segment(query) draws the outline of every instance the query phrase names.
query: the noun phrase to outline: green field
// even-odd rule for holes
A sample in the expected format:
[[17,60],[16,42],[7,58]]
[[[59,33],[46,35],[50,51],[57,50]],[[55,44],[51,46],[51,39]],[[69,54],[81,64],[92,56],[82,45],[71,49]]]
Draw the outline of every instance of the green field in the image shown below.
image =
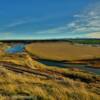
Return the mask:
[[100,45],[100,39],[69,39],[69,42],[75,43],[86,44],[96,45],[96,44]]

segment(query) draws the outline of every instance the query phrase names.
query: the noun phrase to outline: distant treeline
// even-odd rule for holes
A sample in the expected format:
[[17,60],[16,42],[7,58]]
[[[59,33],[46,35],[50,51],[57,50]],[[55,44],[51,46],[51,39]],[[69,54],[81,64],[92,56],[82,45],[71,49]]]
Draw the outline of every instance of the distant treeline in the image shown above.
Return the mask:
[[96,44],[100,45],[100,39],[70,39],[69,42],[82,44]]
[[47,39],[43,40],[0,40],[0,42],[11,43],[25,43],[38,42],[66,42],[73,43],[86,44],[100,44],[100,39],[88,39],[90,38],[86,39],[82,38],[83,39],[49,39],[45,40]]

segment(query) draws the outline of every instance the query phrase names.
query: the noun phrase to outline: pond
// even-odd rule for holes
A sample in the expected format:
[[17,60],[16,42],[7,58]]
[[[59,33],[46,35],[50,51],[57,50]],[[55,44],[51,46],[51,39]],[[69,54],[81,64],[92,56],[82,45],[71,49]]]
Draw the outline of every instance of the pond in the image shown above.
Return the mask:
[[24,51],[25,45],[26,44],[18,44],[11,46],[11,47],[6,49],[5,52],[10,53],[10,54],[13,53],[20,53]]

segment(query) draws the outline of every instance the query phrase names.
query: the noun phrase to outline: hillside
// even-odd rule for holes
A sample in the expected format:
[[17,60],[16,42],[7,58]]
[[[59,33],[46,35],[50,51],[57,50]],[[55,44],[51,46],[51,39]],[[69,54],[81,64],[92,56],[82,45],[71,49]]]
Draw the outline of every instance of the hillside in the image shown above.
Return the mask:
[[[39,59],[39,57],[43,59],[47,58],[53,60],[61,61],[67,59],[65,58],[69,58],[70,54],[66,56],[64,53],[66,54],[66,50],[68,50],[68,48],[72,48],[72,46],[71,44],[61,42],[58,46],[58,42],[54,43],[54,46],[50,41],[47,46],[47,43],[43,43],[43,45],[39,43],[29,43],[25,45],[25,50],[19,53],[7,53],[5,50],[12,47],[17,44],[13,43],[1,43],[0,46],[0,72],[0,100],[26,100],[24,99],[33,100],[99,100],[100,96],[100,76],[90,72],[76,68],[61,68],[53,66],[48,66],[39,62],[38,63],[37,56]],[[98,54],[99,47],[98,48],[98,49],[94,47],[89,47],[90,49],[93,48],[94,53],[92,54]],[[45,55],[41,56],[41,54],[45,51]],[[38,56],[36,53],[36,55],[32,52],[38,52]],[[76,45],[76,48],[74,46],[73,48],[75,48],[79,49],[80,45],[78,48]],[[80,55],[76,56],[75,54],[74,57],[80,57]],[[87,62],[86,58],[85,60],[81,62]],[[80,59],[76,61],[80,63]],[[88,50],[87,49],[84,53],[88,52]],[[58,53],[60,54],[60,59],[58,54]],[[51,58],[54,57],[54,59]],[[56,50],[55,48],[56,45]]]
[[[91,44],[92,45],[76,44],[76,42],[74,43],[64,42],[60,42],[56,41],[57,42],[46,42],[42,43],[44,42],[31,43],[27,45],[26,46],[26,50],[30,55],[34,56],[38,59],[40,59],[55,61],[67,62],[81,64],[79,63],[83,64],[87,64],[85,65],[90,66],[94,68],[100,68],[100,46],[95,46]],[[72,41],[74,42],[74,40]]]
[[44,42],[46,43],[32,43],[26,46],[26,50],[31,54],[35,55],[40,58],[55,60],[61,61],[66,60],[66,61],[69,60],[77,60],[84,59],[99,58],[100,56],[100,47],[95,47],[89,46],[83,45],[85,46],[81,45],[77,45],[73,44],[75,45],[65,42],[48,42],[50,43],[46,42],[48,43]]
[[38,62],[34,60],[26,53],[22,54],[16,54],[1,56],[0,59],[0,100],[15,100],[19,99],[24,100],[26,99],[31,100],[71,100],[99,100],[100,94],[100,85],[99,87],[100,81],[100,77],[94,74],[89,73],[79,70],[66,69],[62,68],[62,69],[55,67],[49,67]]

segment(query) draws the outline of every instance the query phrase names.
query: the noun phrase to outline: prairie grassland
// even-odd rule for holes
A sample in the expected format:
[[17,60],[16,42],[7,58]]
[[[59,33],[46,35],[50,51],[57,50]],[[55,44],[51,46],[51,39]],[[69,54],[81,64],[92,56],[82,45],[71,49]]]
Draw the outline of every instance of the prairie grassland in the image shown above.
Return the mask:
[[[27,46],[26,45],[26,49],[28,52],[12,54],[8,54],[4,52],[4,49],[9,46],[9,45],[1,46],[0,51],[1,49],[0,60],[0,100],[99,100],[100,96],[100,76],[96,75],[92,73],[88,73],[84,71],[78,70],[69,69],[65,68],[60,68],[47,66],[31,58],[30,54],[36,55],[42,58],[57,60],[59,61],[64,60],[69,60],[69,59],[66,55],[69,56],[72,54],[66,54],[67,47],[65,46],[71,44],[62,43],[59,45],[56,43],[48,45],[45,43],[41,45],[38,43],[34,44],[34,43]],[[99,48],[92,47],[94,48],[92,51],[96,53],[90,53],[96,56],[97,56]],[[74,55],[74,57],[77,57],[77,59],[81,56],[77,55],[79,56]],[[34,50],[37,53],[40,55],[34,54]],[[88,51],[89,50],[85,50],[84,53],[87,53]],[[76,52],[79,47],[75,47],[77,48],[76,50]],[[70,47],[72,50],[72,47],[68,46],[68,48]],[[57,47],[57,48],[55,47],[56,45]],[[69,50],[67,52],[71,50],[67,49]],[[70,58],[72,60],[74,59]],[[45,48],[42,47],[44,46]],[[46,55],[41,55],[44,54]],[[29,55],[28,53],[29,51]]]
[[44,43],[32,43],[26,46],[26,51],[30,53],[31,54],[43,59],[55,60],[60,61],[67,60],[65,61],[69,60],[67,61],[71,60],[69,61],[76,60],[87,59],[100,58],[100,47],[95,47],[83,45],[76,45],[65,42],[46,42]]
[[62,68],[62,69],[55,67],[49,67],[42,64],[34,60],[27,54],[17,54],[13,55],[7,55],[1,58],[0,57],[0,62],[2,62],[2,60],[5,64],[8,62],[15,64],[11,67],[14,69],[16,64],[19,70],[21,66],[24,70],[24,67],[25,65],[27,70],[31,69],[38,70],[36,71],[40,70],[40,73],[45,73],[48,75],[44,76],[40,75],[40,74],[24,72],[24,71],[20,73],[15,70],[8,69],[6,65],[0,65],[0,100],[27,100],[25,99],[32,100],[99,100],[100,96],[100,76],[95,75],[90,73],[87,73],[83,71],[76,71],[68,69]]
[[27,67],[35,69],[33,68],[43,68],[46,66],[44,65],[43,64],[38,62],[33,59],[26,53],[20,53],[22,54],[18,53],[16,54],[5,54],[1,56],[0,57],[0,62],[4,62],[13,63],[17,65],[23,66],[27,66]]
[[100,90],[100,86],[99,88],[96,83],[95,85],[92,83],[89,85],[83,82],[77,81],[71,80],[73,79],[65,78],[64,81],[58,81],[51,79],[46,79],[42,77],[38,77],[33,75],[27,74],[20,74],[10,71],[6,69],[1,66],[0,67],[0,74],[1,72],[0,79],[0,92],[1,98],[7,98],[4,100],[8,100],[8,98],[14,100],[16,97],[18,99],[22,98],[22,100],[25,100],[25,98],[31,98],[33,100],[99,100],[100,96],[99,94]]

